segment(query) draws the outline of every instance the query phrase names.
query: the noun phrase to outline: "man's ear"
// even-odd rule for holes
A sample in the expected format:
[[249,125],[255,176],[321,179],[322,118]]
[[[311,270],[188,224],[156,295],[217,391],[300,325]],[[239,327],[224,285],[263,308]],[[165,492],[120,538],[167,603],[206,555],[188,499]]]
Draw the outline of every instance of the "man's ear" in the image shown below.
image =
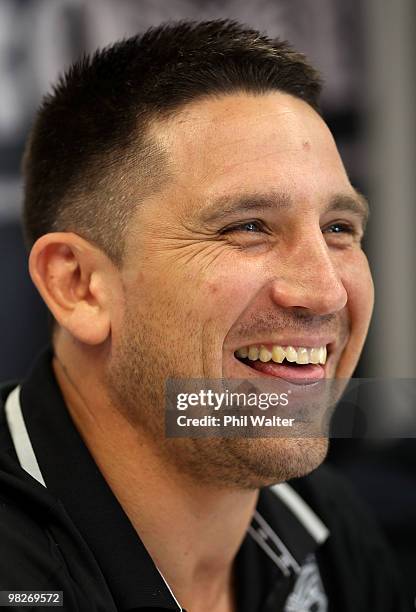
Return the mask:
[[111,305],[116,297],[117,287],[113,286],[117,280],[117,273],[114,265],[103,252],[76,234],[68,232],[44,234],[34,245],[29,256],[29,271],[33,281],[49,309],[60,326],[64,328],[77,340],[89,345],[97,345],[103,342],[109,337],[111,330]]

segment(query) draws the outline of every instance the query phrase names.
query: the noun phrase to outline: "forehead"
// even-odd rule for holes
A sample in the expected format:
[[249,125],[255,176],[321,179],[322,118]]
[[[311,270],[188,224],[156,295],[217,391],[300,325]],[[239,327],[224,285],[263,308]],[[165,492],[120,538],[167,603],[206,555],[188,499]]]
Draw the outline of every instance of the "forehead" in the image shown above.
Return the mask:
[[334,191],[348,187],[349,182],[330,131],[319,115],[306,103],[287,94],[274,92],[265,94],[234,94],[200,100],[190,104],[177,115],[158,126],[156,138],[168,153],[175,187],[186,189],[195,195],[215,196],[245,190],[286,188],[309,197],[313,189]]

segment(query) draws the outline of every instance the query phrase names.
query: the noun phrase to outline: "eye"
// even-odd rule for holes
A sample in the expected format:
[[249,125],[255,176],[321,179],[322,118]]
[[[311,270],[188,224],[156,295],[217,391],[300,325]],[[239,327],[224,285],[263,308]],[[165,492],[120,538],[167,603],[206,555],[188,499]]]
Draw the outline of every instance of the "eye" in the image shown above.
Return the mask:
[[360,244],[363,237],[363,231],[360,225],[353,222],[343,220],[330,223],[322,229],[322,233],[325,235],[327,244],[334,247],[342,247],[351,246],[354,244]]
[[328,226],[324,231],[328,233],[339,234],[345,233],[350,234],[355,234],[356,232],[355,228],[354,228],[350,225],[345,223],[337,222],[339,223],[334,223]]
[[252,233],[257,233],[266,231],[263,225],[260,221],[250,221],[238,224],[224,228],[221,232],[221,234],[225,234],[233,232]]

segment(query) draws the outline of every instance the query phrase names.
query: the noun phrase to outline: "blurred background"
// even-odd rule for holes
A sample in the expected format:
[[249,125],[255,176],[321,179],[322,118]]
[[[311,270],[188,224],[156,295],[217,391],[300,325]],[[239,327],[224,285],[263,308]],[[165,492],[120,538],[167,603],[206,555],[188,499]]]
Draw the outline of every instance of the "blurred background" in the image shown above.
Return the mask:
[[[36,107],[59,73],[84,51],[89,51],[167,20],[185,18],[204,19],[232,17],[273,35],[286,38],[309,58],[322,72],[326,83],[323,99],[323,115],[333,132],[353,184],[370,199],[372,215],[365,246],[373,271],[376,288],[376,307],[368,341],[356,374],[361,377],[416,378],[413,348],[416,344],[416,241],[414,235],[416,224],[416,173],[414,169],[416,154],[415,110],[416,106],[416,2],[412,0],[259,0],[245,2],[229,0],[0,0],[0,277],[2,281],[0,308],[0,381],[21,377],[48,337],[47,312],[29,281],[19,222],[21,204],[20,161],[24,144]],[[416,529],[414,522],[416,507],[416,453],[413,439],[371,445],[355,440],[337,440],[332,443],[329,461],[338,465],[371,505],[395,552],[405,579],[410,601],[414,601],[416,586]]]

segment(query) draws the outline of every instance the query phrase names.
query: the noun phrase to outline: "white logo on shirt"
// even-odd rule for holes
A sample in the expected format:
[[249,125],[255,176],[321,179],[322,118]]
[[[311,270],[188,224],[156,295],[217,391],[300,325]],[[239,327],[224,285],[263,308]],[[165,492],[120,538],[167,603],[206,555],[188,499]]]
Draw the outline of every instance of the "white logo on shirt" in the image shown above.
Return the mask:
[[310,555],[302,566],[294,587],[294,589],[288,598],[285,605],[284,612],[327,612],[328,604],[318,567],[314,555]]

